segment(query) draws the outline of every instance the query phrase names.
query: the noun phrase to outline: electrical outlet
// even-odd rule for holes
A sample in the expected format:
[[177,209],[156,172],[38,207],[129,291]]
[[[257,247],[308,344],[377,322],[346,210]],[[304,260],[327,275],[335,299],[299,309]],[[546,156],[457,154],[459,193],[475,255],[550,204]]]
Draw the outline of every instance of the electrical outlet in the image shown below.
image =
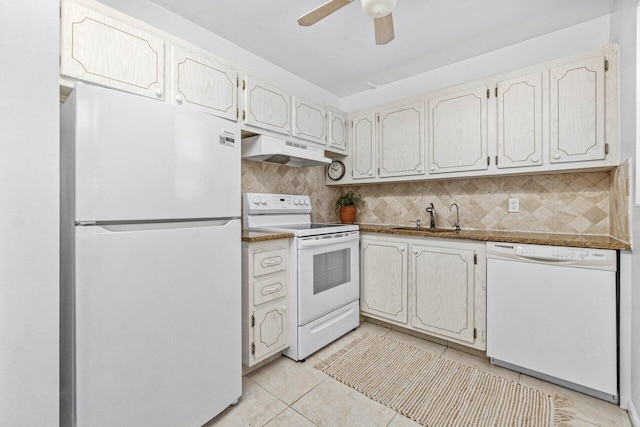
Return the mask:
[[510,213],[518,213],[519,211],[519,198],[514,197],[510,197],[509,199],[509,203],[508,208]]

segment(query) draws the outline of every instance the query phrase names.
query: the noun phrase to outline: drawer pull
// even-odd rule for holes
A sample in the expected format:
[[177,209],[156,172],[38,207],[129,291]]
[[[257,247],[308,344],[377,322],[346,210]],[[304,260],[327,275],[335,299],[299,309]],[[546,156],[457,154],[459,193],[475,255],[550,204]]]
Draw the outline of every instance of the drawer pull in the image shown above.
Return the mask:
[[275,293],[281,290],[283,286],[282,283],[278,282],[264,287],[260,290],[260,293],[264,296]]
[[283,260],[280,256],[274,256],[276,257],[264,258],[260,263],[260,265],[264,268],[275,266],[281,264]]

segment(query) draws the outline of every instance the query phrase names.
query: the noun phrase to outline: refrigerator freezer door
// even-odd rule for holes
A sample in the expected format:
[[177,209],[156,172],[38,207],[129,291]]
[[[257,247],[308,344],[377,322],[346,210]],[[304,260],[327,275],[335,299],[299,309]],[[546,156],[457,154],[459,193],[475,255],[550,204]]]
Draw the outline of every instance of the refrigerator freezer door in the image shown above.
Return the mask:
[[143,97],[78,83],[74,92],[76,109],[75,115],[76,221],[125,221],[161,219],[240,217],[240,132],[237,124],[227,120]]
[[75,301],[76,413],[78,426],[201,426],[241,396],[241,335],[240,220],[234,220],[223,225],[208,223],[159,224],[156,230],[145,224],[138,229],[131,225],[104,227],[93,226],[76,227]]

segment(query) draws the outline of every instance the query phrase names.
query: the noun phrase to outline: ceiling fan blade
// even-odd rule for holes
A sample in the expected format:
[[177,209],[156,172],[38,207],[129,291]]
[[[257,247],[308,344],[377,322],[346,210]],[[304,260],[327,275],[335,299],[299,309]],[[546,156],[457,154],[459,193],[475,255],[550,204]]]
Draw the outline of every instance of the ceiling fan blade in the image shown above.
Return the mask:
[[374,21],[375,37],[377,45],[383,45],[388,43],[393,40],[395,36],[392,15],[390,12],[389,14],[381,18],[375,18]]
[[317,8],[304,15],[297,20],[298,24],[302,26],[308,26],[312,25],[355,0],[332,0]]

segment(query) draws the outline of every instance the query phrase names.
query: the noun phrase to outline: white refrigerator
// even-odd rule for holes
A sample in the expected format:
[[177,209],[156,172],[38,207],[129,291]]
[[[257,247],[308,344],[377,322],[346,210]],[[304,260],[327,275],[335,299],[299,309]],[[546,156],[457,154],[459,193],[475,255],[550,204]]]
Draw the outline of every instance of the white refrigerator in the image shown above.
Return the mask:
[[62,172],[61,251],[61,426],[201,426],[234,402],[241,396],[241,318],[240,131],[237,123],[151,99],[79,83],[61,108],[61,168]]

